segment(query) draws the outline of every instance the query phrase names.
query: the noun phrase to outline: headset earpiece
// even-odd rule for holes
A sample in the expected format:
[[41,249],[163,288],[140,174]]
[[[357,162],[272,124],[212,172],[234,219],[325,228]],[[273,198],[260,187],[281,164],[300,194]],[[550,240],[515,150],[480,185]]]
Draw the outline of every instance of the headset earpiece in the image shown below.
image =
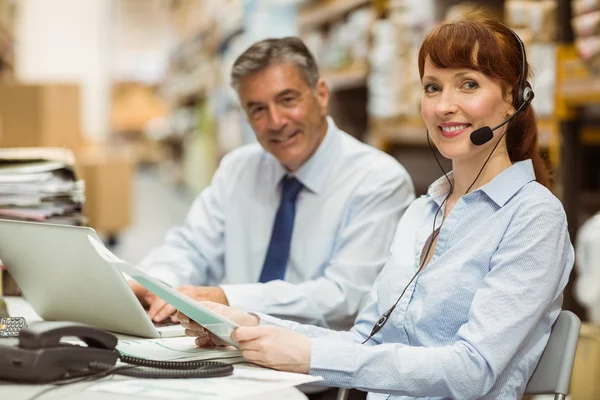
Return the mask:
[[522,59],[522,64],[521,73],[519,79],[519,85],[517,91],[517,101],[515,105],[515,108],[527,107],[530,104],[534,97],[534,93],[531,85],[527,80],[526,72],[527,64],[525,48],[524,44],[518,35],[511,29],[507,27],[508,30],[513,34],[515,38],[518,42],[520,47]]
[[523,91],[523,102],[530,104],[534,97],[535,96],[530,84],[528,83],[530,82],[526,82],[526,86],[524,90]]

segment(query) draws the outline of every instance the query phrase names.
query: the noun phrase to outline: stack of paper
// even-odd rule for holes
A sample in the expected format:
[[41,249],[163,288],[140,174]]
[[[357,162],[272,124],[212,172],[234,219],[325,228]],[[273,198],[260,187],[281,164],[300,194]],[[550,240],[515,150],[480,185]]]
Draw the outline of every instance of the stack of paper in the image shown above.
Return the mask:
[[74,170],[74,156],[70,150],[57,148],[15,148],[13,149],[0,149],[0,218],[74,225],[83,225],[85,221],[82,215],[82,208],[84,201],[84,182],[76,178]]
[[242,356],[241,351],[231,347],[222,347],[211,349],[198,348],[195,344],[194,337],[181,337],[154,339],[122,339],[118,341],[117,350],[122,354],[139,358],[167,361],[202,360],[216,360],[223,361],[226,359],[241,359]]

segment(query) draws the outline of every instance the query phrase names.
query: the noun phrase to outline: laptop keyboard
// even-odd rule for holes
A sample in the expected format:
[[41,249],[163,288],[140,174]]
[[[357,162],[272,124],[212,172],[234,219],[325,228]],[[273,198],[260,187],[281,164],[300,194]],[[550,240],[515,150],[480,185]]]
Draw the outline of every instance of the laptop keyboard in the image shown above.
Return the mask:
[[179,322],[174,322],[170,320],[172,319],[167,319],[160,322],[155,322],[153,321],[154,326],[157,328],[164,327],[168,326],[179,325]]

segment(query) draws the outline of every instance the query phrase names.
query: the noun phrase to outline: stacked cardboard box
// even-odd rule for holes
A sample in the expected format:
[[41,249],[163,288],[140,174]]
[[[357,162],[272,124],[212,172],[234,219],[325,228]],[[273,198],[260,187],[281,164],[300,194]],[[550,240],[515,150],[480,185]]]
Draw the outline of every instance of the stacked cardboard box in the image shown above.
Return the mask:
[[62,147],[75,151],[79,148],[81,135],[80,128],[80,95],[79,86],[72,84],[47,84],[41,85],[18,84],[0,84],[0,147],[35,147],[39,146]]
[[88,143],[77,153],[77,171],[80,177],[85,181],[86,191],[86,203],[84,209],[84,214],[88,220],[88,225],[100,233],[106,235],[108,239],[113,239],[125,228],[131,223],[132,187],[134,168],[134,159],[131,151],[127,148],[115,147],[100,143]]
[[[556,64],[556,22],[557,3],[552,0],[510,0],[505,3],[505,15],[507,25],[517,33],[525,45],[529,64],[533,67],[533,75],[530,79],[535,93],[535,97],[532,104],[539,117],[553,117],[555,108],[554,100],[555,94]],[[551,132],[540,132],[540,142],[546,143],[552,139],[548,136]]]
[[377,21],[373,27],[373,39],[370,60],[370,75],[368,79],[369,97],[368,109],[370,117],[379,118],[418,117],[420,110],[420,102],[422,91],[418,70],[417,58],[420,45],[426,33],[436,24],[435,11],[432,1],[425,1],[416,6],[412,1],[396,1],[390,2],[390,11],[387,19]]
[[571,2],[573,15],[572,26],[575,36],[575,45],[582,59],[596,72],[600,69],[600,0],[577,0]]
[[124,155],[122,149],[108,148],[104,145],[96,144],[92,146],[84,142],[80,129],[81,124],[80,93],[79,86],[72,84],[0,84],[0,148],[29,147],[57,147],[69,149],[74,152],[80,172],[79,176],[86,181],[86,205],[84,212],[89,220],[89,224],[100,231],[115,234],[121,231],[130,222],[130,195],[132,180],[132,156]]
[[555,0],[511,0],[506,2],[505,8],[506,23],[517,32],[523,41],[527,44],[534,42],[539,43],[554,42],[556,35],[556,10],[557,6]]

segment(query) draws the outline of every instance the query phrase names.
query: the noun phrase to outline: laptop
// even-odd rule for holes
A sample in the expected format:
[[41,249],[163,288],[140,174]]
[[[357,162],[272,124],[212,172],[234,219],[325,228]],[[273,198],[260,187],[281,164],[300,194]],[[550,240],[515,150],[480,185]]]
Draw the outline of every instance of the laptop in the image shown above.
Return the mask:
[[184,329],[180,325],[162,326],[154,324],[130,288],[125,277],[112,263],[100,254],[91,241],[90,237],[97,243],[102,243],[92,228],[0,219],[0,258],[28,301],[39,316],[45,320],[82,322],[101,329],[119,333],[149,338],[184,336]]

